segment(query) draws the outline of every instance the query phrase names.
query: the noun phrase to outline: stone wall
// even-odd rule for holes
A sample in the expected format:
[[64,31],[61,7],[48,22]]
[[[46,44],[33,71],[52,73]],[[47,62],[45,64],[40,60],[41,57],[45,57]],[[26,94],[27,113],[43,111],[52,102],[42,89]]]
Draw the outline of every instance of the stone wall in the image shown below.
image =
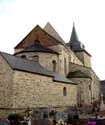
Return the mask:
[[28,53],[24,52],[26,53],[21,53],[16,56],[18,56],[22,57],[20,56],[25,55],[27,59],[35,61],[33,59],[33,57],[37,55],[39,57],[39,61],[38,62],[46,69],[50,71],[53,71],[53,68],[52,63],[55,59],[56,63],[56,72],[58,72],[59,65],[58,62],[58,56],[59,55],[50,53],[38,52],[30,52]]
[[[70,66],[70,72],[72,72],[78,70],[82,71],[90,77],[91,77],[92,81],[91,79],[91,89],[92,101],[95,101],[100,99],[100,80],[99,79],[93,70],[90,68],[79,65],[78,65],[71,63]],[[86,84],[85,88],[88,88],[86,87],[87,85],[87,81]]]
[[12,78],[13,80],[13,70],[12,69],[0,54],[0,108],[10,108],[12,105],[12,96],[13,92],[12,94],[13,90],[12,89],[13,83]]
[[75,52],[75,53],[77,56],[81,61],[82,63],[83,61],[84,66],[89,67],[91,67],[91,56],[90,56],[85,52],[81,51],[83,52]]
[[52,61],[55,60],[56,62],[56,72],[57,72],[64,75],[64,76],[68,76],[67,75],[69,72],[69,66],[70,62],[74,62],[76,64],[80,64],[82,65],[81,61],[77,58],[73,52],[68,48],[66,48],[62,45],[58,44],[60,45],[52,46],[49,47],[49,48],[54,50],[55,51],[59,53],[57,56],[57,54],[47,53],[39,52],[35,52],[21,53],[16,55],[19,56],[25,55],[28,57],[26,58],[32,60],[32,57],[36,55],[40,56],[39,57],[39,63],[45,68],[50,71],[53,71]]
[[104,101],[105,99],[105,80],[101,80],[100,83],[100,87],[101,93],[99,94],[103,94]]
[[[63,106],[72,106],[76,104],[77,102],[77,97],[76,99],[77,92],[76,90],[77,86],[73,84],[67,84],[58,82],[54,82],[52,78],[50,77],[40,75],[36,74],[28,73],[19,71],[15,71],[14,74],[14,78],[13,95],[13,108],[26,108],[28,105],[31,108],[43,107],[52,106],[50,107]],[[66,87],[67,89],[67,96],[63,96],[63,87]]]
[[84,105],[87,104],[91,104],[92,102],[92,96],[91,87],[91,83],[92,83],[90,78],[71,78],[71,80],[77,83],[78,83],[77,88],[77,102],[80,106],[80,104]]
[[81,64],[82,66],[82,63],[75,55],[69,48],[62,46],[64,45],[60,45],[58,46],[59,50],[58,48],[59,52],[59,71],[61,72],[58,72],[64,75],[65,75],[66,77],[69,72],[70,63],[73,62],[76,64]]
[[100,99],[100,82],[99,77],[98,79],[94,72],[91,72],[93,77],[92,78],[92,87],[93,85],[92,90],[93,88],[92,92],[92,96],[94,97],[92,97],[94,102],[95,101],[96,101]]

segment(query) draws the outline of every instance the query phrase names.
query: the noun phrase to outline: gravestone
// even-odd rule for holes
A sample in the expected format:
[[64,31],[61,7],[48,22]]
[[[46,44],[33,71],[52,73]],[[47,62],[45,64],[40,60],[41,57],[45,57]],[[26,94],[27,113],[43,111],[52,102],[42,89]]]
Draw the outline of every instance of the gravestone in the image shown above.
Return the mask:
[[9,120],[5,119],[7,120],[0,120],[0,125],[10,125],[10,124]]
[[105,110],[105,105],[103,99],[103,93],[101,93],[101,98],[100,111],[101,111]]
[[51,125],[52,124],[51,121],[50,121],[47,119],[32,119],[31,124],[32,125]]

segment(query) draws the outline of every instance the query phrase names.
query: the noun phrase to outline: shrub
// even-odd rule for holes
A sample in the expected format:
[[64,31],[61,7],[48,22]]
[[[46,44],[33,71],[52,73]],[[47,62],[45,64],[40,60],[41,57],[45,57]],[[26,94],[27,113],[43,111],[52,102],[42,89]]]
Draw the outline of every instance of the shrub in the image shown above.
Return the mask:
[[23,116],[22,116],[19,114],[13,113],[8,116],[8,120],[13,121],[19,121],[23,120]]

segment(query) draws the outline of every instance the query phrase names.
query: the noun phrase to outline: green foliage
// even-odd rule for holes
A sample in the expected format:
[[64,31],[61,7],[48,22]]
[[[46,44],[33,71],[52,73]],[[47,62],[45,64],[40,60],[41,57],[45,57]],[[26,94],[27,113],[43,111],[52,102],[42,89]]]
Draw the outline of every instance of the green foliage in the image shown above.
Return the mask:
[[67,120],[72,120],[73,118],[73,116],[69,114],[68,115]]
[[19,121],[23,120],[23,116],[22,116],[19,114],[13,113],[8,116],[8,120],[13,121]]

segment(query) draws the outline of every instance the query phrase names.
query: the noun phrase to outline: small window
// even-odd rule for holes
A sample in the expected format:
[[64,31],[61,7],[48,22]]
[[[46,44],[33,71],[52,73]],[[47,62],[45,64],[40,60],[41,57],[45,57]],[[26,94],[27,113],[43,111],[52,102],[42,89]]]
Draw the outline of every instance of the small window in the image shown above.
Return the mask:
[[89,89],[91,92],[91,85],[89,85]]
[[32,60],[36,62],[39,62],[39,57],[40,56],[36,55],[32,57]]
[[52,63],[53,72],[56,72],[56,65],[57,65],[55,60],[53,60]]
[[63,96],[67,96],[67,90],[65,86],[63,89]]
[[26,55],[22,55],[21,58],[26,58]]

